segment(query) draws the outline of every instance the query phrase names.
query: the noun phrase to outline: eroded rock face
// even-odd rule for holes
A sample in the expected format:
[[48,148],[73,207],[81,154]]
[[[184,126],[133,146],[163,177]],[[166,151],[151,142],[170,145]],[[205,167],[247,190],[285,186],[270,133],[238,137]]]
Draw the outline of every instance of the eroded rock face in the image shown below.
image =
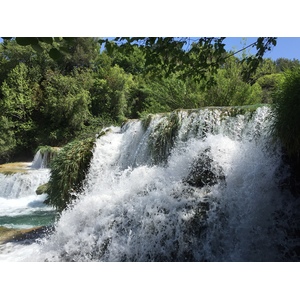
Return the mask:
[[193,162],[190,168],[190,172],[185,181],[187,183],[192,186],[196,187],[201,188],[205,186],[212,186],[216,184],[220,181],[225,181],[225,176],[222,167],[218,165],[213,161],[209,155],[210,151],[210,148],[208,148],[198,155],[198,156]]

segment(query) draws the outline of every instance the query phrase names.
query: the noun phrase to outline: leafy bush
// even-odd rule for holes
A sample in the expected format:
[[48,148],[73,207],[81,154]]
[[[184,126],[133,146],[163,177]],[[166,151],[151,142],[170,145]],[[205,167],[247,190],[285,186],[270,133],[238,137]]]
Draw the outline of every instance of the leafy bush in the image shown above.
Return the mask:
[[89,138],[84,140],[76,140],[68,144],[60,150],[58,154],[51,163],[51,174],[47,191],[49,197],[48,202],[60,211],[61,211],[67,207],[75,197],[75,193],[82,191],[83,183],[90,165],[90,161],[93,154],[92,152],[95,144],[95,138]]
[[204,99],[204,106],[224,106],[247,105],[261,103],[262,95],[262,90],[260,86],[256,83],[252,85],[243,81],[242,72],[242,66],[237,63],[233,57],[227,61],[225,66],[221,70],[220,68],[215,76],[215,80],[216,84],[208,89],[205,94]]
[[273,99],[272,96],[274,92],[280,83],[282,79],[283,75],[282,73],[279,73],[275,74],[270,74],[264,75],[257,80],[256,82],[261,86],[262,90],[262,103],[272,103]]
[[130,90],[133,85],[133,79],[131,74],[126,74],[124,70],[116,65],[108,70],[105,74],[97,74],[101,77],[95,79],[93,85],[91,89],[91,109],[92,115],[97,117],[106,115],[110,115],[110,117],[120,123],[124,121],[128,114],[128,99],[130,94]]
[[13,125],[5,116],[0,116],[0,163],[3,163],[8,161],[11,153],[16,145],[16,141],[14,136]]
[[286,150],[289,155],[297,158],[299,162],[300,146],[300,78],[300,68],[296,68],[291,70],[287,70],[284,74],[284,79],[280,85],[279,89],[274,93],[274,105],[273,103],[275,119],[273,130],[277,137],[278,136]]
[[84,127],[85,122],[90,118],[89,106],[91,100],[88,88],[91,81],[90,74],[87,72],[74,71],[71,76],[65,76],[59,73],[48,70],[45,79],[42,84],[44,89],[44,100],[42,111],[44,117],[42,119],[44,130],[41,140],[45,143],[52,145],[61,145],[73,139]]

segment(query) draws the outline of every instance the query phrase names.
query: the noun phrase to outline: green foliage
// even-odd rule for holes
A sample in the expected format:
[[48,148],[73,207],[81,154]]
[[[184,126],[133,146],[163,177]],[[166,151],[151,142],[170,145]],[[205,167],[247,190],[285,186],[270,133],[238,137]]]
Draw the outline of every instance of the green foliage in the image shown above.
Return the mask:
[[130,90],[133,85],[133,79],[131,74],[126,74],[119,66],[115,65],[116,66],[110,68],[104,76],[99,77],[94,80],[94,84],[91,91],[92,99],[91,108],[93,116],[100,116],[104,114],[109,114],[111,118],[119,122],[124,121],[129,114],[128,105],[128,99],[130,94]]
[[283,72],[287,70],[295,68],[300,67],[300,61],[297,59],[289,60],[291,59],[283,58],[278,58],[275,62],[276,68],[278,73],[279,72]]
[[255,46],[257,52],[254,56],[250,56],[246,57],[241,62],[245,63],[245,67],[242,73],[244,82],[251,82],[251,78],[259,66],[263,61],[263,57],[266,52],[271,50],[273,48],[272,47],[276,46],[277,40],[277,39],[273,37],[269,37],[265,38],[263,37],[259,37],[255,43],[252,45]]
[[83,183],[90,165],[90,161],[92,157],[95,143],[95,138],[89,138],[84,140],[76,140],[67,144],[67,145],[62,148],[52,162],[51,167],[51,173],[47,193],[49,196],[49,204],[53,206],[60,211],[61,211],[67,207],[75,197],[75,193],[78,193],[82,191]]
[[261,98],[262,92],[261,87],[257,84],[251,85],[243,81],[242,70],[242,66],[238,64],[235,58],[231,57],[226,63],[223,68],[219,70],[215,76],[215,80],[216,84],[205,91],[204,98],[204,106],[225,106],[246,105],[253,104],[261,102]]
[[146,80],[142,85],[135,87],[131,94],[136,97],[134,103],[136,111],[135,112],[139,117],[144,115],[165,112],[169,112],[178,109],[188,109],[201,107],[203,103],[203,93],[200,84],[192,80],[182,81],[175,73],[174,75],[158,80]]
[[92,117],[87,121],[87,125],[83,128],[77,136],[78,139],[84,139],[92,137],[95,137],[95,133],[101,132],[102,129],[111,126],[111,125],[118,126],[118,123],[114,120],[113,120],[109,114],[104,114],[100,116],[102,117]]
[[36,104],[33,96],[34,90],[28,77],[28,69],[24,63],[20,63],[13,69],[9,73],[6,79],[3,83],[1,89],[3,95],[0,101],[0,114],[6,117],[13,127],[16,140],[16,146],[21,152],[31,147],[29,139],[32,137],[32,132],[35,128],[31,116]]
[[[260,38],[246,49],[256,46],[257,56],[250,58],[245,54],[239,59],[233,59],[234,53],[227,53],[224,49],[226,38],[174,38],[170,37],[130,38],[117,38],[113,41],[103,40],[106,44],[106,50],[100,52],[100,45],[96,38],[54,38],[50,37],[34,38],[21,37],[4,39],[0,46],[0,136],[0,159],[5,160],[26,152],[26,159],[30,159],[39,145],[62,146],[74,139],[92,137],[104,126],[119,124],[128,118],[136,118],[145,116],[150,113],[170,112],[179,109],[189,109],[215,105],[235,105],[250,104],[262,101],[271,102],[272,90],[266,82],[268,78],[260,79],[267,75],[275,73],[274,63],[269,60],[261,60],[263,53],[276,43],[276,38]],[[256,73],[252,73],[248,81],[244,81],[244,71],[252,69],[247,64],[247,58],[252,66],[256,65]]]
[[[225,48],[224,37],[177,38],[173,37],[120,37],[113,40],[103,39],[99,40],[100,44],[105,44],[108,53],[112,54],[117,48],[120,52],[128,55],[137,44],[142,49],[145,55],[145,66],[147,70],[157,77],[168,76],[173,73],[180,72],[182,78],[186,79],[192,76],[196,79],[200,80],[205,79],[209,87],[213,82],[213,76],[224,63],[228,56]],[[249,56],[243,59],[247,67],[243,70],[243,77],[245,80],[250,77],[262,61],[262,56],[276,44],[276,38],[268,37],[259,37],[256,42],[247,47],[257,48],[255,56]],[[163,68],[164,72],[161,71]]]
[[7,79],[3,82],[2,87],[2,91],[3,97],[1,103],[1,108],[2,112],[9,116],[14,120],[26,121],[28,119],[28,115],[32,109],[34,105],[32,101],[30,85],[27,79],[28,73],[28,69],[24,63],[20,63],[8,74]]
[[49,124],[48,128],[45,125],[45,131],[49,138],[46,142],[51,145],[56,145],[64,143],[73,138],[83,129],[85,123],[90,117],[89,107],[90,103],[90,96],[89,92],[85,87],[86,81],[88,81],[89,74],[85,72],[81,73],[76,71],[71,76],[67,75],[65,76],[57,72],[48,71],[45,79],[42,84],[44,89],[44,102],[41,110],[44,116],[44,122]]
[[2,38],[6,41],[15,41],[18,45],[23,46],[31,47],[31,48],[38,53],[47,52],[50,57],[54,60],[58,60],[62,58],[65,54],[74,54],[71,52],[75,49],[66,48],[68,47],[66,46],[73,47],[79,39],[89,39],[87,38],[63,37],[16,37],[15,39],[11,38]]
[[256,81],[260,86],[261,87],[263,92],[262,97],[262,103],[272,103],[273,95],[274,92],[278,87],[283,78],[283,74],[281,73],[278,73],[274,74],[268,74],[261,77]]
[[3,163],[9,161],[10,155],[16,145],[16,141],[14,135],[13,124],[12,122],[8,120],[8,118],[4,116],[0,116],[0,162]]
[[131,51],[130,55],[126,55],[122,52],[118,51],[114,51],[111,56],[112,58],[112,65],[117,65],[123,69],[126,73],[129,73],[133,75],[144,74],[145,74],[145,55],[140,47],[134,46]]
[[38,147],[38,149],[42,155],[45,154],[49,153],[52,154],[57,154],[57,151],[60,149],[56,147],[47,146],[46,144],[46,146],[42,146]]
[[274,130],[275,134],[279,137],[282,143],[289,155],[296,158],[299,163],[300,159],[300,89],[300,68],[295,68],[291,70],[287,70],[284,74],[284,79],[281,84],[279,89],[276,91],[273,104],[275,117]]
[[20,63],[24,63],[27,67],[30,74],[32,69],[39,68],[39,76],[40,76],[38,81],[35,80],[38,78],[34,78],[35,82],[39,82],[41,78],[43,71],[48,68],[55,68],[57,64],[50,57],[47,52],[50,46],[45,44],[45,52],[37,52],[33,50],[31,46],[21,46],[14,40],[4,40],[2,44],[0,44],[0,53],[2,60],[2,67],[0,73],[1,79],[3,78],[2,82],[10,71],[16,67]]
[[94,62],[99,54],[100,46],[97,42],[97,40],[91,37],[75,37],[73,38],[62,38],[59,42],[59,47],[53,49],[53,53],[55,61],[61,73],[65,74],[69,74],[76,69],[84,69],[93,67]]

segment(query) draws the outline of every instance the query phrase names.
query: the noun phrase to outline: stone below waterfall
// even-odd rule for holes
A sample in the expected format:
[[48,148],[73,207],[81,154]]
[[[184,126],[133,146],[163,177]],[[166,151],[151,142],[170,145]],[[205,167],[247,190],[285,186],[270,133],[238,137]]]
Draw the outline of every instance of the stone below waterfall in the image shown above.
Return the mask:
[[185,182],[192,186],[196,187],[201,188],[205,186],[212,186],[216,184],[220,181],[225,181],[225,176],[222,167],[217,164],[213,161],[209,155],[211,149],[207,148],[196,157],[193,162],[190,168],[190,172],[185,180]]

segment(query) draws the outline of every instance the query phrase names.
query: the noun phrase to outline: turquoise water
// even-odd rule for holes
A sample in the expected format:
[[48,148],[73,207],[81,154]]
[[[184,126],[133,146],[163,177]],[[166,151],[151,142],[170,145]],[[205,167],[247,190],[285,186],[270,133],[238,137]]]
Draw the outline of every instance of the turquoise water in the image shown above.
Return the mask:
[[36,211],[29,214],[20,215],[12,216],[1,216],[0,219],[0,226],[2,226],[10,228],[30,228],[34,227],[52,225],[55,221],[57,215],[55,211]]

